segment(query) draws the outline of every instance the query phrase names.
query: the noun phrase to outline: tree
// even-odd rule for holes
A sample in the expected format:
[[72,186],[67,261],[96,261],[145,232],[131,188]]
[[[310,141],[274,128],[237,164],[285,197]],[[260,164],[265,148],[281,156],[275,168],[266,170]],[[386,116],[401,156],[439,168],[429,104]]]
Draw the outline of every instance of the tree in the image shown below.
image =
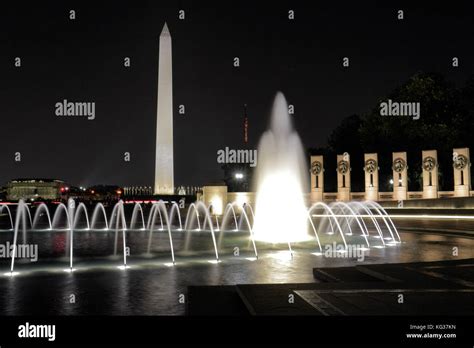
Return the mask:
[[[360,116],[355,114],[345,118],[338,127],[334,129],[328,138],[328,146],[324,148],[309,149],[310,154],[316,154],[323,155],[326,160],[324,164],[326,173],[330,173],[334,174],[336,170],[336,158],[338,154],[350,153],[352,173],[351,174],[353,187],[353,191],[363,191],[364,187],[363,169],[363,151],[358,133],[362,123]],[[325,189],[331,191],[337,191],[337,184],[336,175],[325,175]]]

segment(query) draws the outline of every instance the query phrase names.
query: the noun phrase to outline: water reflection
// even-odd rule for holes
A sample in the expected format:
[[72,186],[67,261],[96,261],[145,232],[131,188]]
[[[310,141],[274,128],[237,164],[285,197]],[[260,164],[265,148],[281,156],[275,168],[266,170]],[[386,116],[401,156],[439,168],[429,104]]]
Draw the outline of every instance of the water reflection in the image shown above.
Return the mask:
[[[237,257],[233,253],[233,245],[241,245],[242,239],[229,240],[219,264],[212,264],[207,261],[213,260],[212,245],[207,236],[193,238],[193,243],[198,243],[199,252],[177,253],[177,264],[166,266],[170,261],[166,235],[157,235],[153,245],[152,255],[144,255],[145,247],[141,233],[130,234],[131,255],[129,259],[130,269],[119,270],[120,257],[110,257],[113,250],[113,237],[105,233],[93,233],[87,238],[76,235],[77,271],[71,274],[61,271],[67,264],[67,259],[55,257],[62,254],[58,248],[60,237],[54,232],[30,234],[30,242],[40,243],[40,261],[34,264],[24,262],[18,265],[19,276],[10,278],[2,275],[8,270],[8,260],[1,260],[0,297],[1,313],[9,315],[45,314],[88,315],[100,314],[113,315],[132,315],[184,314],[185,305],[179,302],[179,294],[187,295],[186,290],[188,285],[223,285],[265,283],[294,283],[315,282],[311,272],[314,267],[334,267],[376,263],[389,263],[442,260],[474,257],[473,251],[474,243],[472,239],[415,233],[401,233],[402,244],[378,249],[374,248],[364,252],[365,260],[358,263],[354,258],[316,256],[311,253],[316,251],[315,243],[301,244],[294,248],[293,259],[289,257],[288,250],[276,246],[261,250],[258,260],[252,259],[251,250],[242,250]],[[69,303],[71,293],[76,295],[76,304]],[[453,246],[458,248],[459,256],[453,255]],[[0,240],[8,240],[2,233]],[[177,244],[183,242],[177,239]]]

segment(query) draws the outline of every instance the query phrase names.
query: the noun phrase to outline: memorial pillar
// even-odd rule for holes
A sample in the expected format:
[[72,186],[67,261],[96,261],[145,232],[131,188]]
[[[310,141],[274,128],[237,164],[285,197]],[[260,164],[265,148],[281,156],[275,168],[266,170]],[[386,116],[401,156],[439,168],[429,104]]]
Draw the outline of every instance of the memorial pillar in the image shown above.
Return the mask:
[[453,149],[453,159],[454,181],[454,197],[469,197],[470,195],[471,186],[470,159],[469,148],[459,148],[457,149]]
[[422,166],[423,174],[422,172],[423,184],[423,198],[438,198],[438,173],[437,150],[427,150],[422,152]]
[[324,197],[324,175],[323,156],[311,156],[310,162],[311,184],[311,202],[323,201]]
[[365,178],[365,199],[369,200],[378,201],[379,182],[378,171],[379,171],[378,162],[378,157],[377,153],[370,153],[368,154],[364,154],[364,160],[365,166],[364,164]]
[[392,156],[393,160],[392,164],[393,176],[393,199],[398,201],[402,201],[407,199],[408,186],[407,183],[407,168],[408,170],[407,161],[407,156],[406,152],[394,152]]
[[342,201],[349,201],[351,198],[351,184],[350,173],[351,169],[350,164],[350,155],[346,153],[337,156],[337,185],[338,189],[337,196],[337,200]]

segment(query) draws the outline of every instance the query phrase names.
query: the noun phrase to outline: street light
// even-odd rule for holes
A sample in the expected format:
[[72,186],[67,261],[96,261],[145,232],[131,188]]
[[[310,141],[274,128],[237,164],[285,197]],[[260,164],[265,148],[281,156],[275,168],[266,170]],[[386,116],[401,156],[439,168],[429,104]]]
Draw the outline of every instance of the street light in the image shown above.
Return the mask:
[[236,173],[235,176],[235,178],[239,180],[242,179],[243,179],[244,175],[241,173]]

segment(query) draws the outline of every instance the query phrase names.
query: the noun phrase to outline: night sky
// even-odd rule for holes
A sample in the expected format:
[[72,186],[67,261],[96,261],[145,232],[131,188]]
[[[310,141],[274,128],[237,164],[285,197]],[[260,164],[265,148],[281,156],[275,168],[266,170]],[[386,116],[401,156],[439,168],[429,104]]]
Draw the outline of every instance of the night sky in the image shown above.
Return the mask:
[[[439,72],[455,84],[461,84],[474,70],[474,28],[472,11],[454,2],[415,7],[397,2],[342,5],[338,2],[270,2],[256,5],[256,1],[216,2],[169,1],[166,7],[163,1],[93,2],[47,1],[3,4],[0,13],[0,116],[0,186],[15,177],[38,177],[59,178],[79,187],[102,183],[124,185],[153,185],[159,36],[166,20],[173,39],[175,185],[200,185],[223,178],[223,173],[216,159],[216,151],[225,147],[242,148],[243,103],[247,103],[250,128],[250,147],[256,147],[260,135],[266,127],[274,95],[280,89],[295,108],[294,123],[306,147],[324,146],[329,134],[343,118],[355,113],[363,113],[374,107],[378,100],[418,71]],[[55,116],[55,104],[63,99],[96,103],[96,120]],[[459,57],[460,66],[454,69],[450,63],[453,56]],[[342,57],[350,57],[350,68],[342,67]],[[131,68],[124,68],[123,57],[131,57]],[[22,57],[21,69],[14,66],[14,57]],[[14,162],[14,152],[21,152],[22,162]],[[404,10],[405,20],[397,20],[398,9]],[[233,67],[233,57],[240,57],[240,68]],[[124,152],[131,152],[131,162],[123,161]],[[295,20],[288,20],[288,10],[295,10]],[[69,20],[70,9],[76,10],[76,20]],[[179,104],[185,105],[185,115],[178,115]],[[185,20],[178,19],[178,10],[185,10]]]

